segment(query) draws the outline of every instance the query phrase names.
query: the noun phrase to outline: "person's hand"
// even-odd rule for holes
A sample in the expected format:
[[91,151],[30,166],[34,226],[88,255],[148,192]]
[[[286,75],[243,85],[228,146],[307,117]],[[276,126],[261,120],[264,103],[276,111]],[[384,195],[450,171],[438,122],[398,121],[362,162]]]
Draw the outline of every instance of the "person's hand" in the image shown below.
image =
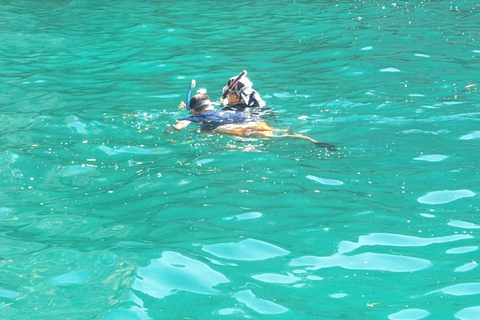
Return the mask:
[[181,102],[178,107],[179,109],[184,110],[187,108],[187,107],[185,103],[186,102],[181,101]]
[[183,129],[188,126],[191,122],[187,120],[177,120],[177,123],[174,125],[173,126],[174,129],[179,130]]

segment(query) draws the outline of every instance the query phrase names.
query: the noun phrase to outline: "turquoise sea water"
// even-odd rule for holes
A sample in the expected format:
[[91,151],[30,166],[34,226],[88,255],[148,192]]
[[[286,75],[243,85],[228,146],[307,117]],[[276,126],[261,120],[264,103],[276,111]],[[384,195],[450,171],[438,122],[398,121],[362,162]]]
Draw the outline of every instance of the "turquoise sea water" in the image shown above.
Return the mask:
[[[19,1],[0,1],[0,177],[0,319],[386,319],[393,320],[442,319],[480,320],[479,194],[480,99],[477,92],[480,72],[480,5],[474,1],[228,1]],[[174,133],[170,125],[187,113],[176,108],[193,78],[217,100],[227,79],[244,69],[274,114],[267,120],[274,126],[293,130],[339,147],[332,153],[301,140],[241,138],[197,133],[194,129]]]

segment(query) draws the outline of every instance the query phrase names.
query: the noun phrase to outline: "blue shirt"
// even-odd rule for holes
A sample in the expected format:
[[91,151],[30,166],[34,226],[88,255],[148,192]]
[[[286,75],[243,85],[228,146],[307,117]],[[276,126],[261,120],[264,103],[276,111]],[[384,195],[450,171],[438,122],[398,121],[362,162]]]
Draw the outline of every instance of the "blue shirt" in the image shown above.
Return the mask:
[[221,125],[239,123],[243,123],[247,122],[247,118],[245,112],[235,112],[220,110],[207,110],[200,113],[181,119],[181,120],[185,120],[199,124],[202,131],[212,131]]

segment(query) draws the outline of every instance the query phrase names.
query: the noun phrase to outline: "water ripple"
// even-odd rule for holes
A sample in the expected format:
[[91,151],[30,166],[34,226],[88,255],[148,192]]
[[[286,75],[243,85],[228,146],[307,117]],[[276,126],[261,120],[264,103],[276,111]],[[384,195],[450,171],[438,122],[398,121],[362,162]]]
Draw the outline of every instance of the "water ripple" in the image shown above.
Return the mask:
[[343,182],[338,180],[331,179],[327,179],[314,176],[310,175],[307,175],[306,178],[319,183],[321,184],[328,185],[336,186],[337,185],[343,185]]
[[471,307],[465,308],[456,313],[455,316],[457,319],[464,320],[476,320],[480,319],[480,306],[474,306],[476,307]]
[[271,315],[276,314],[281,314],[286,312],[289,310],[283,306],[273,302],[262,299],[257,298],[250,290],[245,290],[236,293],[232,296],[240,302],[244,304],[251,309],[261,314]]
[[422,319],[426,317],[431,313],[427,311],[422,309],[417,309],[413,308],[411,309],[405,309],[393,314],[389,315],[388,318],[390,320],[418,320]]
[[76,284],[81,283],[85,280],[89,273],[89,271],[87,270],[78,270],[80,271],[76,271],[61,275],[51,279],[50,283],[53,285],[61,285]]
[[422,161],[435,162],[439,162],[444,160],[449,157],[448,156],[442,155],[426,155],[422,156],[414,158],[414,160]]
[[461,247],[450,249],[445,252],[448,254],[459,254],[466,253],[470,252],[475,251],[478,249],[478,246],[464,246],[466,247]]
[[452,190],[454,191],[449,190],[429,192],[427,195],[421,197],[417,200],[419,203],[436,205],[439,204],[444,204],[452,202],[463,198],[472,197],[477,194],[469,190],[463,189],[465,190]]
[[478,267],[478,263],[474,262],[470,262],[472,263],[468,263],[454,269],[454,272],[467,272],[474,269]]
[[247,213],[241,214],[231,217],[233,216],[223,218],[223,220],[231,220],[235,219],[239,221],[244,220],[249,220],[256,219],[262,217],[262,214],[259,212],[249,212]]
[[363,253],[352,256],[348,256],[340,254],[335,254],[329,257],[324,257],[306,256],[294,259],[290,263],[291,266],[304,266],[311,270],[315,270],[324,268],[339,267],[352,270],[371,270],[397,272],[413,272],[425,269],[432,265],[430,261],[424,259],[387,254],[369,253]]
[[403,235],[384,233],[375,233],[359,237],[358,242],[342,241],[339,246],[339,253],[347,253],[363,246],[377,246],[375,245],[384,246],[409,247],[429,246],[428,245],[440,243],[445,243],[474,238],[470,235],[456,235],[440,237],[424,238]]
[[14,299],[20,296],[21,295],[17,292],[8,290],[0,290],[0,297],[6,298],[9,299]]
[[480,139],[480,131],[476,131],[474,132],[460,137],[460,140],[467,140]]
[[249,239],[234,243],[225,243],[209,245],[204,245],[201,249],[207,252],[218,257],[233,260],[255,261],[260,260],[264,260],[286,255],[289,254],[289,251],[265,242],[253,239]]
[[476,282],[478,283],[466,283],[458,284],[446,287],[439,290],[432,291],[426,294],[429,295],[439,293],[446,294],[454,296],[462,296],[475,295],[480,294],[480,282]]
[[297,282],[301,280],[302,279],[291,274],[286,275],[278,274],[266,273],[264,274],[260,274],[252,276],[252,278],[253,278],[260,281],[269,283],[286,284],[291,284]]
[[388,72],[393,73],[400,72],[400,70],[396,68],[390,67],[389,68],[385,68],[380,70],[380,72]]
[[129,146],[116,149],[110,147],[104,146],[100,146],[98,149],[104,152],[109,155],[113,155],[125,153],[132,154],[149,154],[150,150],[142,148],[136,147],[131,147]]
[[205,295],[218,293],[213,287],[222,283],[228,283],[229,281],[224,275],[212,269],[207,265],[199,261],[184,256],[176,252],[167,251],[163,253],[161,258],[150,261],[149,265],[138,269],[136,278],[133,283],[132,288],[156,298],[163,298],[179,291],[186,291]]
[[470,222],[463,221],[457,220],[453,220],[448,223],[448,225],[464,229],[480,229],[480,225]]

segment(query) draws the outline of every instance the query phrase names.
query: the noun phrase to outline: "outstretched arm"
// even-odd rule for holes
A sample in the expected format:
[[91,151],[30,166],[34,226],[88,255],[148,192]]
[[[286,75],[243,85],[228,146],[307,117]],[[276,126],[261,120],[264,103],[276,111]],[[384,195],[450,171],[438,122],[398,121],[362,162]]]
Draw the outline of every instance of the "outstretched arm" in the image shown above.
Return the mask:
[[174,129],[179,130],[183,129],[188,126],[191,122],[192,121],[185,120],[181,120],[179,121],[174,125],[173,126]]

